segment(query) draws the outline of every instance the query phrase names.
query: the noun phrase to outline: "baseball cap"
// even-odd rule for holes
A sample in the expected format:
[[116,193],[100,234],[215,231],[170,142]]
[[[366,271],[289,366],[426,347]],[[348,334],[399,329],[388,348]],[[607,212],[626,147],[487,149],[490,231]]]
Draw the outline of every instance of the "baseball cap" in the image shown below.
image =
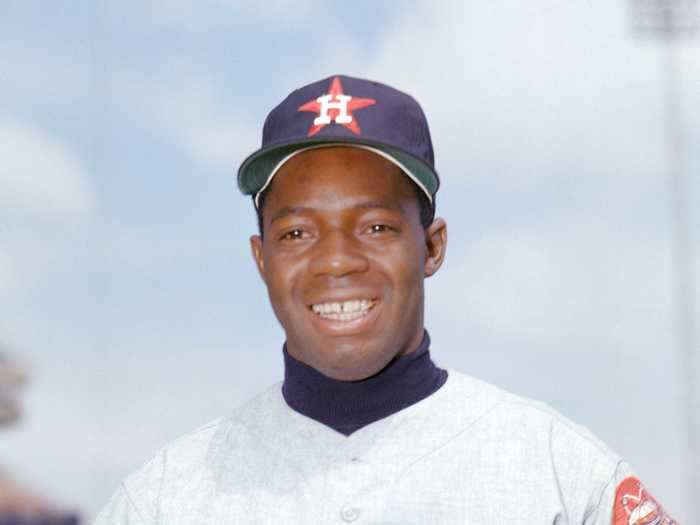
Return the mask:
[[237,178],[240,191],[253,197],[257,208],[259,194],[265,190],[281,167],[294,156],[310,149],[340,145],[366,149],[383,157],[399,167],[427,196],[432,203],[439,186],[439,178],[434,166],[434,155],[427,120],[421,107],[413,97],[394,88],[378,82],[342,75],[335,75],[306,85],[292,92],[269,113],[264,123],[261,148],[249,155],[239,167]]

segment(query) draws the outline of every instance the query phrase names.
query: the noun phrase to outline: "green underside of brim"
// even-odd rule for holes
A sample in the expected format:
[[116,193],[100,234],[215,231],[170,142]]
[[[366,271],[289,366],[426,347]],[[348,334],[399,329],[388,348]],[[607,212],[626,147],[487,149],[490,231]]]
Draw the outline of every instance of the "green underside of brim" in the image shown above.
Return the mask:
[[311,141],[280,146],[254,154],[246,160],[239,170],[238,179],[238,185],[241,192],[248,195],[255,195],[265,184],[271,171],[286,157],[297,150],[312,146],[327,146],[336,145],[341,146],[366,145],[380,150],[393,158],[406,168],[406,170],[418,179],[433,196],[437,190],[439,183],[436,175],[431,168],[421,161],[412,156],[394,148],[370,142],[341,142],[335,141]]

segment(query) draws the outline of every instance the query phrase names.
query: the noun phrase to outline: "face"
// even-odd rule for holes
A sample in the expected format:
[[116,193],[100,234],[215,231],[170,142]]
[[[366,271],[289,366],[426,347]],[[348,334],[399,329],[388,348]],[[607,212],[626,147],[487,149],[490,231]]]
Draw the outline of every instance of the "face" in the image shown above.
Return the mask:
[[286,334],[288,353],[329,377],[344,380],[360,380],[376,374],[395,357],[415,350],[423,338],[424,278],[433,275],[442,263],[446,245],[446,224],[438,218],[426,229],[421,225],[418,201],[411,181],[392,163],[370,151],[342,146],[308,150],[290,159],[274,177],[263,205],[264,237],[251,236],[252,252],[259,271],[267,287],[272,307]]

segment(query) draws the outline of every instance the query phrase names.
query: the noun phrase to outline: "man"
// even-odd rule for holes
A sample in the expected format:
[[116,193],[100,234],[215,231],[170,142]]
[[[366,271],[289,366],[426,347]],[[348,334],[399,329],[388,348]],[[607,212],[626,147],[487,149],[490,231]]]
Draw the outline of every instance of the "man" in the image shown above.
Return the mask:
[[261,231],[250,239],[253,256],[287,340],[283,348],[285,378],[234,412],[172,442],[122,485],[97,520],[97,524],[325,524],[329,523],[474,524],[669,524],[673,522],[618,457],[584,429],[574,425],[544,405],[517,397],[454,370],[442,370],[431,361],[428,335],[424,328],[424,279],[440,270],[447,243],[446,222],[434,216],[438,181],[427,122],[416,100],[384,84],[336,75],[295,90],[266,117],[261,148],[245,160],[238,171],[239,189],[253,197]]

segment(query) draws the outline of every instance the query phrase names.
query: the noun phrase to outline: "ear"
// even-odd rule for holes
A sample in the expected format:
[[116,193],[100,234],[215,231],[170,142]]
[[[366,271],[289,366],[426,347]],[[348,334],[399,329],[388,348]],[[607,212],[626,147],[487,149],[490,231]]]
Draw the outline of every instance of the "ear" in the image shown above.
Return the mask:
[[443,262],[445,255],[447,243],[447,229],[446,222],[441,218],[436,218],[430,226],[425,230],[426,241],[425,277],[429,277],[436,273],[441,266]]
[[258,235],[251,235],[250,240],[251,250],[253,258],[259,273],[263,281],[266,282],[265,275],[265,270],[263,254],[263,243],[262,238]]

